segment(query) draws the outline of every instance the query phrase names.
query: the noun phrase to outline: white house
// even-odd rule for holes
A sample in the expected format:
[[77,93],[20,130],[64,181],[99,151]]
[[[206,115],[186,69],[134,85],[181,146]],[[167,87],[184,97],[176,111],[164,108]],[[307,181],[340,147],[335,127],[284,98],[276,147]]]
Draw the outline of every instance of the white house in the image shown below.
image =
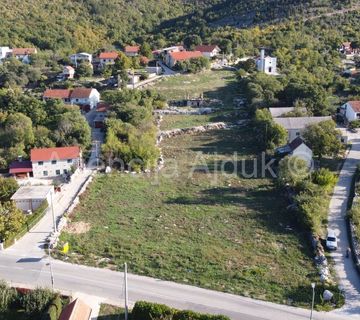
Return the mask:
[[257,70],[261,72],[263,72],[270,75],[277,75],[277,58],[268,56],[265,57],[265,51],[263,48],[261,51],[260,59],[259,57],[256,61]]
[[8,47],[0,47],[0,62],[8,56],[9,56],[10,52],[11,54],[11,49]]
[[216,45],[200,45],[195,47],[195,51],[200,51],[204,57],[211,59],[211,58],[215,57],[220,54],[221,49]]
[[93,59],[91,54],[84,52],[80,52],[82,53],[77,53],[70,56],[70,59],[73,65],[74,65],[77,67],[79,63],[83,62],[87,62],[87,63],[91,64]]
[[77,88],[73,89],[70,95],[70,103],[86,107],[87,105],[91,109],[92,109],[97,106],[97,105],[100,101],[100,94],[97,89],[91,88]]
[[281,157],[288,156],[293,157],[297,157],[307,162],[308,166],[310,167],[312,166],[313,154],[312,150],[308,147],[300,137],[296,137],[292,142],[285,146],[276,149],[275,154],[276,154]]
[[73,79],[75,74],[75,69],[73,67],[69,66],[64,66],[61,76],[65,79]]
[[19,60],[23,62],[23,63],[27,63],[27,64],[31,62],[31,56],[37,53],[37,49],[35,48],[13,48],[7,55],[7,56],[14,57]]
[[51,205],[52,196],[54,192],[54,186],[22,186],[17,190],[11,198],[15,203],[17,208],[21,210],[26,212],[30,210],[30,211],[34,211],[46,200]]
[[298,137],[301,137],[304,131],[308,125],[315,124],[324,121],[331,120],[333,119],[329,116],[323,116],[319,117],[288,117],[280,118],[282,117],[275,118],[273,119],[275,123],[279,124],[280,125],[286,129],[288,133],[288,142],[292,142],[294,140]]
[[340,109],[340,113],[350,122],[356,120],[360,120],[360,101],[348,101],[348,102],[341,106]]
[[32,163],[33,175],[34,178],[54,177],[69,173],[73,170],[75,170],[82,165],[82,156],[81,152],[80,147],[76,146],[70,147],[46,148],[32,149],[30,155],[30,159]]
[[124,48],[124,52],[126,56],[130,57],[134,57],[139,55],[140,47],[141,46],[127,46]]
[[98,57],[100,67],[103,68],[107,65],[112,65],[116,62],[115,61],[119,56],[119,54],[115,51],[110,51],[106,52],[101,52]]
[[89,110],[94,108],[100,101],[100,94],[97,89],[91,88],[76,88],[72,90],[66,89],[48,89],[44,92],[43,97],[44,100],[53,99],[59,99],[68,104],[73,104],[81,106],[85,111],[89,111]]

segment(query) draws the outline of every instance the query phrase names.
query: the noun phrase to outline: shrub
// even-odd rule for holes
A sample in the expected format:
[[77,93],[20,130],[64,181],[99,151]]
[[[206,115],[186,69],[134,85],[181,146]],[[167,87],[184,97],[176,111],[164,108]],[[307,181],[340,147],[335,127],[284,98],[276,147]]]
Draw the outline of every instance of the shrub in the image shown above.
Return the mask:
[[313,174],[313,181],[314,183],[323,187],[326,189],[328,189],[333,188],[337,181],[337,179],[336,175],[332,173],[329,169],[325,168],[322,168],[314,173]]
[[352,129],[360,128],[360,120],[353,120],[355,121],[351,121],[349,124],[349,128]]
[[17,296],[16,290],[10,287],[3,281],[1,281],[0,284],[0,312],[4,312],[8,309],[10,304],[13,303]]
[[173,316],[174,312],[174,310],[169,307],[165,305],[153,303],[151,303],[143,301],[140,301],[136,302],[133,309],[132,310],[132,320],[171,320]]
[[52,304],[44,314],[42,318],[42,320],[57,320],[59,317],[57,313],[57,309],[55,305]]
[[49,304],[54,298],[54,294],[51,290],[47,289],[37,288],[36,289],[25,294],[23,296],[20,301],[22,306],[27,314],[40,316],[45,310]]
[[179,311],[174,314],[173,319],[174,320],[199,320],[201,319],[200,314],[197,313],[192,311],[186,310],[182,310],[184,311]]

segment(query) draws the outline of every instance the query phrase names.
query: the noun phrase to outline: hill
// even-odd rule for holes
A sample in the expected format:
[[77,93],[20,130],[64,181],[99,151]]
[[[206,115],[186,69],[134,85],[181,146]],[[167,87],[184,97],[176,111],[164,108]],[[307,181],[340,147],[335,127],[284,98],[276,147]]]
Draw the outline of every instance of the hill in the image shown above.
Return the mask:
[[45,0],[30,1],[12,0],[0,0],[2,15],[2,22],[0,26],[0,33],[1,45],[21,46],[34,45],[43,50],[50,50],[67,53],[71,50],[90,51],[111,45],[120,46],[135,41],[141,42],[145,39],[150,42],[160,45],[165,43],[167,38],[171,41],[180,41],[189,33],[196,32],[201,36],[211,29],[228,25],[238,27],[247,27],[255,24],[270,23],[292,17],[303,17],[312,16],[357,4],[360,1],[341,1],[325,0],[319,1],[273,0],[269,1],[259,0],[199,0],[195,1],[185,0],[62,0],[55,1]]

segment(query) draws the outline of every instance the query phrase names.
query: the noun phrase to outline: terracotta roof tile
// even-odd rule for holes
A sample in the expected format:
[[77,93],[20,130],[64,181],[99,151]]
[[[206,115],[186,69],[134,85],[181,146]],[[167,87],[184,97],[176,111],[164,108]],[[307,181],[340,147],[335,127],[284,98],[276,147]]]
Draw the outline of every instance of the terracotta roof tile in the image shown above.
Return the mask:
[[125,48],[125,52],[128,53],[138,53],[140,49],[140,46],[126,46]]
[[180,52],[171,52],[170,55],[174,60],[179,61],[187,60],[189,59],[202,57],[202,53],[199,51],[184,51]]
[[211,52],[215,49],[217,48],[219,49],[217,45],[198,45],[200,46],[196,46],[195,49],[196,51],[205,52]]
[[92,309],[86,304],[81,300],[77,298],[65,307],[62,312],[59,318],[59,320],[89,320],[91,313]]
[[355,112],[360,112],[360,101],[348,101],[348,103]]
[[70,97],[73,99],[84,99],[89,98],[91,94],[93,89],[91,88],[76,88],[71,92]]
[[69,89],[46,89],[46,90],[43,95],[43,98],[58,99],[69,99],[71,92]]
[[12,50],[12,54],[16,56],[17,55],[27,55],[36,54],[37,52],[36,48],[13,48]]
[[102,59],[114,59],[114,60],[118,58],[119,56],[117,52],[115,51],[110,51],[108,52],[102,52],[99,54],[99,58]]
[[36,149],[32,149],[31,152],[30,157],[32,162],[37,161],[63,160],[71,159],[75,159],[80,157],[80,147],[78,146],[73,146],[69,147],[47,148]]

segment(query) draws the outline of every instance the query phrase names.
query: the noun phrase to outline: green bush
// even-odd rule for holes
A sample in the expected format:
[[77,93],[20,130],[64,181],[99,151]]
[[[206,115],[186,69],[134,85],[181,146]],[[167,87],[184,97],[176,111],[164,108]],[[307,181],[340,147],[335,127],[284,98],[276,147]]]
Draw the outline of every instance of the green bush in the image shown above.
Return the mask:
[[174,312],[175,311],[171,308],[165,305],[153,303],[151,303],[143,301],[139,301],[135,303],[131,316],[132,320],[171,320],[173,316]]
[[16,290],[15,289],[10,287],[3,281],[1,281],[0,284],[0,313],[2,312],[6,312],[11,304],[13,303],[17,296]]
[[36,289],[25,294],[21,297],[20,302],[26,313],[30,315],[34,315],[41,316],[41,314],[45,311],[49,304],[54,298],[54,294],[51,290],[47,289],[37,288]]
[[165,305],[152,303],[143,301],[137,301],[132,311],[131,316],[131,320],[231,320],[227,317],[222,315],[215,315],[203,314],[195,312],[188,310],[180,311],[169,307]]
[[42,320],[57,320],[59,317],[57,313],[57,309],[55,305],[52,304],[44,314],[42,318]]

